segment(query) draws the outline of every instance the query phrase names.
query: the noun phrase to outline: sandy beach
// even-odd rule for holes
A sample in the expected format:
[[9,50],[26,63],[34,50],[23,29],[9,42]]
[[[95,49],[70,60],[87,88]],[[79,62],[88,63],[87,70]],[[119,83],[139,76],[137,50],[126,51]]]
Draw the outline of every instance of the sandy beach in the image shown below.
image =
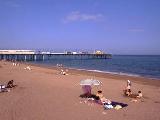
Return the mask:
[[[20,64],[20,66],[13,66],[11,62],[0,61],[0,84],[6,84],[8,81],[13,79],[18,86],[14,88],[9,92],[0,93],[0,120],[160,120],[160,80],[152,80],[148,78],[125,76],[115,75],[95,72],[83,71],[73,69],[69,69],[68,75],[63,75],[59,74],[60,70],[56,68],[49,68],[31,65],[31,70],[25,70],[26,64]],[[98,88],[96,87],[92,89],[94,94],[98,89],[102,90],[105,97],[111,100],[128,104],[128,106],[119,110],[112,109],[110,110],[104,110],[103,106],[98,104],[91,104],[78,96],[83,93],[81,87],[79,84],[81,80],[90,78],[99,79],[102,83],[102,86]],[[143,93],[143,98],[137,102],[131,102],[131,98],[125,97],[123,95],[123,90],[126,85],[126,81],[129,79],[132,83],[132,89],[134,93],[137,93],[140,89]]]

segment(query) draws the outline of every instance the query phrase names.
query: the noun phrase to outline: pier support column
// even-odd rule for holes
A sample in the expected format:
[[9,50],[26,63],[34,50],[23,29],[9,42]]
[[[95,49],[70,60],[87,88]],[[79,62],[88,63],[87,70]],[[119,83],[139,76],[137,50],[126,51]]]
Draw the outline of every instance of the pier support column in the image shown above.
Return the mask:
[[6,60],[6,56],[5,54],[3,59]]
[[15,55],[15,59],[17,62],[17,55]]
[[34,60],[36,61],[37,60],[37,56],[35,54],[34,56]]
[[43,54],[42,58],[43,56],[43,62],[45,60],[45,56]]
[[25,62],[27,60],[27,56],[25,54]]

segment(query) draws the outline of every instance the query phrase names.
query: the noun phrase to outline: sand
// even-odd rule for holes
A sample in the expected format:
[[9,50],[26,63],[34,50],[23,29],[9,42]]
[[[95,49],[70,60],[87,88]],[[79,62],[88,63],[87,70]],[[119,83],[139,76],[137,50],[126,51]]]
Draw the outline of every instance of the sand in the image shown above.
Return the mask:
[[[19,66],[12,66],[12,63],[8,62],[0,61],[0,84],[6,84],[9,80],[13,79],[18,86],[14,88],[9,92],[0,93],[0,120],[160,120],[160,80],[153,80],[146,78],[138,77],[134,77],[115,75],[107,74],[92,72],[82,71],[71,69],[69,69],[69,75],[63,75],[59,74],[60,71],[54,67],[55,68],[49,68],[37,66],[31,66],[31,70],[25,70],[26,64],[22,64]],[[80,98],[79,95],[82,94],[81,86],[79,84],[80,80],[89,78],[94,78],[100,80],[103,84],[100,88],[94,87],[93,90],[94,94],[98,89],[102,89],[105,97],[111,100],[128,104],[128,106],[122,109],[118,110],[113,109],[109,110],[104,110],[102,105],[95,104],[91,104],[90,102],[85,103],[85,99]],[[132,89],[136,94],[139,89],[143,92],[144,98],[136,102],[131,102],[131,99],[123,96],[123,92],[122,91],[126,85],[126,82],[129,78],[132,82]]]

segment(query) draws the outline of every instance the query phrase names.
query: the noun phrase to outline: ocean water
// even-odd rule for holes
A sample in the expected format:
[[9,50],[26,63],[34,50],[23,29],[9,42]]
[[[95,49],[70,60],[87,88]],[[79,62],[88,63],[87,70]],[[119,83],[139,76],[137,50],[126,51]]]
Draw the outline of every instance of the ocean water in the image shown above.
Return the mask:
[[78,59],[67,59],[63,58],[59,59],[53,59],[42,61],[35,61],[31,63],[39,64],[43,64],[49,66],[55,66],[58,64],[62,64],[66,67],[74,68],[79,69],[83,69],[91,71],[103,72],[108,73],[114,74],[118,74],[132,76],[140,76],[152,78],[160,78],[160,55],[113,55],[111,59],[86,59],[82,60]]

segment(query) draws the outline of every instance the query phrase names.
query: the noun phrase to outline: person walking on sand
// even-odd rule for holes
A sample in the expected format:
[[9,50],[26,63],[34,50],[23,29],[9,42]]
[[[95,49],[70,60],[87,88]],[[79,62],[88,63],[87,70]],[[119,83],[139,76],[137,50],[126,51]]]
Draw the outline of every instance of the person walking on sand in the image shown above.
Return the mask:
[[127,89],[131,89],[131,81],[129,80],[127,80]]

